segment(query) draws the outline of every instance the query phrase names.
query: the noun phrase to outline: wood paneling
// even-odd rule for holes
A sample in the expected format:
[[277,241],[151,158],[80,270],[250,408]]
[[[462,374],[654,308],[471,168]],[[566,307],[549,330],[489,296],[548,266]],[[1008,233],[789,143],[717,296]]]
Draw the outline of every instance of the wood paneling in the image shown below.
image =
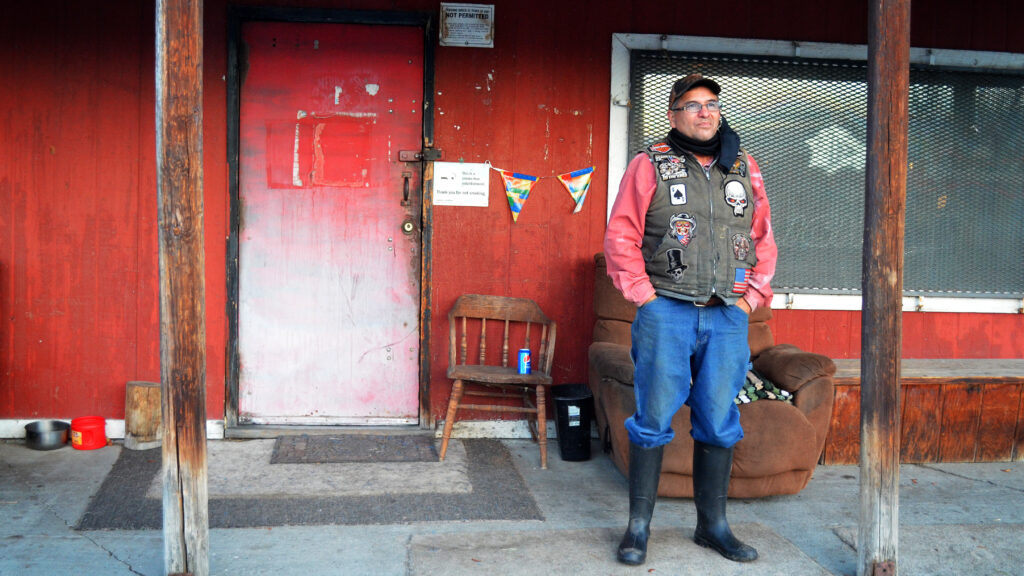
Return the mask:
[[938,460],[938,441],[941,434],[938,417],[941,412],[941,386],[937,384],[903,387],[901,400],[902,404],[901,423],[902,431],[901,458],[902,462],[934,462]]
[[[8,3],[0,23],[0,77],[10,79],[0,93],[0,343],[0,418],[70,417],[88,413],[121,419],[127,380],[159,380],[159,355],[154,110],[154,10],[152,2],[83,0]],[[486,208],[436,207],[433,222],[433,328],[429,348],[432,414],[442,414],[451,387],[444,380],[445,314],[459,294],[472,292],[522,296],[535,300],[562,325],[552,375],[556,383],[586,381],[586,351],[593,322],[591,307],[592,255],[601,249],[605,223],[611,34],[621,32],[714,35],[798,41],[865,43],[867,9],[862,1],[841,0],[808,9],[807,2],[766,3],[740,0],[725,19],[686,8],[657,9],[638,1],[591,3],[496,0],[495,49],[437,47],[435,70],[435,143],[449,161],[483,162],[544,177],[514,225],[497,177],[492,175],[490,205]],[[228,208],[226,89],[227,0],[206,0],[204,28],[204,182],[207,337],[207,412],[213,417],[223,413],[226,339],[226,247]],[[982,0],[967,11],[950,1],[914,5],[912,35],[914,46],[1024,52],[1024,36],[1016,33],[1021,8],[999,0]],[[904,316],[904,357],[935,357],[933,343],[953,340],[951,358],[1021,358],[1020,342],[1009,336],[1024,333],[1024,315],[961,314],[919,326]],[[859,357],[860,314],[856,312],[778,310],[772,324],[777,340],[836,358]],[[574,216],[568,194],[549,176],[595,164],[595,176],[583,212]],[[440,3],[433,0],[352,0],[344,9],[425,11],[436,14]],[[336,0],[301,0],[288,5],[338,9]],[[281,4],[250,0],[246,4]]]
[[[1024,360],[1015,359],[956,360],[903,359],[901,385],[901,462],[983,462],[1020,461],[1024,454]],[[824,464],[857,464],[860,452],[849,447],[857,438],[859,419],[859,369],[857,360],[837,360],[835,403],[823,459]]]
[[[0,309],[4,323],[0,327],[0,417],[71,417],[85,414],[122,415],[126,382],[141,377],[158,379],[158,373],[138,374],[136,325],[140,314],[135,288],[139,278],[139,151],[143,112],[153,124],[154,103],[142,109],[139,98],[153,82],[152,67],[143,79],[137,50],[144,41],[152,45],[152,12],[137,4],[115,5],[66,3],[59,8],[49,5],[8,5],[0,25],[5,44],[0,50],[0,75],[6,83],[0,99],[0,239]],[[156,253],[155,226],[148,252]],[[155,208],[155,187],[148,189]]]
[[947,385],[943,387],[942,402],[942,409],[940,425],[943,432],[939,444],[939,459],[943,462],[973,462],[977,452],[978,432],[982,395],[981,385],[971,385],[965,386]]
[[1014,437],[1014,445],[1011,459],[1014,461],[1024,461],[1024,387],[1021,390],[1021,401],[1017,416],[1017,420],[1016,429]]
[[1021,401],[1022,386],[1010,384],[984,386],[979,427],[979,437],[976,459],[980,461],[1008,461],[1012,459]]
[[860,453],[860,386],[836,385],[832,419],[824,453],[824,464],[842,464],[859,462]]

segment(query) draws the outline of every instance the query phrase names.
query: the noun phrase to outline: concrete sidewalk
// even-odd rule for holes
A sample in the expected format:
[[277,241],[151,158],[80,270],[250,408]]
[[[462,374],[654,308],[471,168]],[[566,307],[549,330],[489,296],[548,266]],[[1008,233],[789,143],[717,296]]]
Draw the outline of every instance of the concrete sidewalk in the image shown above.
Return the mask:
[[[736,534],[760,550],[761,558],[749,566],[729,562],[691,542],[695,513],[691,500],[661,500],[657,503],[647,564],[640,568],[617,565],[613,553],[628,516],[627,481],[595,447],[593,459],[585,462],[562,462],[556,441],[549,446],[549,470],[539,470],[537,447],[526,440],[507,440],[505,445],[544,517],[543,521],[456,521],[379,525],[337,525],[210,529],[210,574],[278,574],[430,575],[507,574],[632,574],[853,575],[857,573],[855,548],[859,503],[858,468],[850,466],[820,466],[808,487],[798,495],[751,500],[730,500],[729,516]],[[118,445],[88,452],[66,448],[45,452],[29,450],[19,440],[0,443],[0,575],[162,575],[162,531],[75,531],[75,526],[123,449]],[[1024,467],[1019,463],[979,464],[905,465],[901,468],[899,575],[1024,575]],[[211,453],[224,460],[250,458],[256,442],[221,440]],[[211,462],[211,484],[224,484],[225,464]],[[433,480],[430,467],[416,471],[418,490]],[[307,464],[309,487],[318,486],[317,465]],[[442,467],[459,465],[448,461],[436,464],[438,477],[450,472]],[[385,485],[380,490],[408,490],[408,478],[402,479],[405,487]],[[291,492],[302,478],[288,480]]]

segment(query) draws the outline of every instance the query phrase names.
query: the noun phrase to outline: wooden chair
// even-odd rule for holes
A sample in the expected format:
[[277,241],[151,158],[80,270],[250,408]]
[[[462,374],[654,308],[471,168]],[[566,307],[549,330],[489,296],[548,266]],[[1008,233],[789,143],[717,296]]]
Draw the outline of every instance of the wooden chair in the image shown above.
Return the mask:
[[[547,469],[547,447],[545,389],[553,383],[550,375],[556,336],[556,323],[545,315],[537,304],[529,299],[482,295],[464,295],[459,297],[448,316],[450,329],[448,378],[454,380],[446,417],[439,459],[444,460],[457,412],[460,408],[505,413],[527,413],[532,437],[540,446],[542,468]],[[519,374],[517,370],[519,348],[531,349],[532,370],[530,374]],[[499,399],[520,398],[523,406],[513,406],[503,401],[486,404],[462,404],[463,397]],[[502,340],[499,365],[497,351],[488,354],[487,344],[488,330],[492,331],[492,339],[497,336],[500,327]],[[474,343],[478,349],[477,364],[468,364],[469,350],[469,330],[479,335]],[[539,346],[531,348],[531,330],[539,326]],[[456,361],[456,348],[460,354]]]

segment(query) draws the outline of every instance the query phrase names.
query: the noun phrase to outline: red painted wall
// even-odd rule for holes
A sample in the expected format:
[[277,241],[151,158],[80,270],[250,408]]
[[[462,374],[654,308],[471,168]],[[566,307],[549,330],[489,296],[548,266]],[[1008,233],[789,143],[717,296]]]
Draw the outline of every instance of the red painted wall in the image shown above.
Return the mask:
[[[903,313],[902,324],[903,335],[902,358],[1024,358],[1024,350],[1019,337],[1024,333],[1024,314],[993,314],[913,312]],[[773,310],[774,318],[770,323],[776,342],[785,342],[834,358],[860,358],[861,330],[860,312]]]
[[[152,2],[94,0],[10,4],[0,27],[0,206],[0,418],[72,417],[87,414],[123,418],[125,381],[159,379],[159,356],[153,74],[154,51]],[[739,0],[725,13],[682,4],[652,5],[643,1],[559,2],[497,0],[495,49],[436,48],[436,144],[449,160],[490,161],[496,166],[546,177],[593,164],[598,168],[583,213],[574,215],[568,194],[552,178],[540,181],[515,225],[492,177],[492,203],[487,209],[437,207],[434,211],[433,280],[430,399],[433,415],[442,415],[450,388],[443,375],[447,354],[446,312],[461,292],[486,292],[531,297],[560,322],[555,362],[556,383],[586,381],[586,352],[591,330],[592,254],[601,249],[606,205],[610,34],[629,32],[866,44],[866,4],[858,0],[828,2]],[[208,417],[223,415],[227,327],[225,262],[228,210],[226,155],[226,0],[206,0],[204,130]],[[912,45],[959,49],[1024,52],[1024,38],[1016,33],[1016,24],[1024,19],[1024,6],[1014,2],[985,0],[964,11],[960,2],[947,0],[914,4]],[[905,357],[1024,357],[1013,336],[1024,332],[1024,316],[914,313],[904,315]],[[838,358],[859,356],[859,313],[779,310],[773,323],[777,339]],[[438,10],[438,2],[425,0],[278,3],[350,9]]]
[[[159,313],[156,215],[154,63],[154,19],[152,2],[55,2],[6,6],[0,29],[5,41],[0,51],[0,190],[0,408],[0,418],[73,417],[90,414],[123,419],[125,383],[130,380],[159,381]],[[214,419],[223,415],[224,389],[227,198],[224,71],[226,59],[222,32],[206,43],[204,157],[206,282],[208,415]]]

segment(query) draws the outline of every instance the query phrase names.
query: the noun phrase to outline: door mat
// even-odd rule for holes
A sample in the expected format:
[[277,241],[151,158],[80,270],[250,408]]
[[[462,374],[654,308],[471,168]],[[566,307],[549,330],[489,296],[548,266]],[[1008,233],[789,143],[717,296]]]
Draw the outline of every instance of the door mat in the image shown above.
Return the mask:
[[[286,494],[253,496],[240,489],[239,495],[210,496],[208,508],[209,527],[217,528],[318,525],[405,524],[420,522],[482,520],[544,520],[543,516],[504,444],[494,439],[459,439],[464,448],[466,489],[457,492],[441,491],[411,493],[388,490],[386,483],[376,493],[347,496],[325,495],[319,484],[312,483],[304,495],[301,477],[316,478],[318,468],[330,468],[332,482],[342,484],[358,482],[373,467],[409,466],[411,470],[433,465],[441,475],[447,466],[454,466],[451,447],[446,462],[421,463],[305,464],[299,467],[306,472],[288,486]],[[161,473],[161,448],[141,451],[123,450],[75,528],[79,530],[162,530],[162,502],[159,494],[151,494],[150,487]],[[243,473],[221,470],[219,474],[243,477]],[[284,464],[266,468],[294,469],[296,465]],[[211,479],[211,483],[223,484],[222,479]],[[225,444],[227,451],[236,449],[230,444]],[[430,485],[430,478],[424,478],[424,484]]]
[[438,456],[432,437],[423,435],[358,435],[334,436],[301,435],[277,437],[271,458],[271,464],[295,464],[385,462],[437,462]]

